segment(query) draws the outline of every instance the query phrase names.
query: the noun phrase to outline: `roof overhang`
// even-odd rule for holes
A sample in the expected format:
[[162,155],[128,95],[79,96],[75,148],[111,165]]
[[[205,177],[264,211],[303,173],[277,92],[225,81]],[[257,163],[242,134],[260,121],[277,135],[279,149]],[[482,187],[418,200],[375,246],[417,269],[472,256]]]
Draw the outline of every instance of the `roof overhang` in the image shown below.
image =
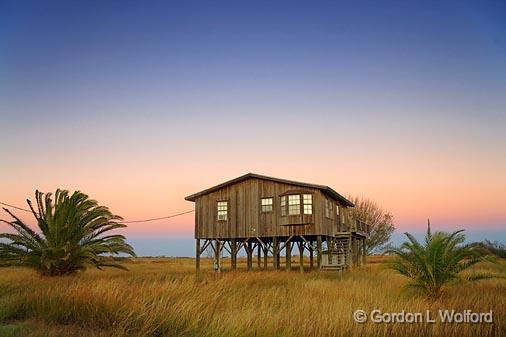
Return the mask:
[[214,192],[228,186],[253,178],[257,179],[270,181],[292,185],[300,187],[312,188],[321,190],[325,194],[333,199],[338,201],[345,206],[354,207],[355,205],[350,201],[343,196],[338,193],[333,189],[328,186],[301,182],[266,176],[261,175],[253,173],[248,173],[241,176],[196,193],[185,197],[185,200],[194,202],[200,197],[207,194]]

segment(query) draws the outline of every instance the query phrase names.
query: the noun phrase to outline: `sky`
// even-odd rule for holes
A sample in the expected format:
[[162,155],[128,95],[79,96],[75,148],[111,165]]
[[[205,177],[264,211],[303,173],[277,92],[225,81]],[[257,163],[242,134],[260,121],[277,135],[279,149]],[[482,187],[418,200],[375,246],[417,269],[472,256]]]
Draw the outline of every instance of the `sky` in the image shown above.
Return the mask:
[[[0,1],[0,6],[0,201],[23,207],[36,189],[47,192],[57,189],[81,190],[127,220],[160,217],[193,209],[193,203],[184,200],[185,196],[249,172],[331,186],[341,194],[369,197],[395,216],[395,241],[406,231],[422,233],[428,217],[436,230],[466,229],[472,239],[506,240],[506,3],[502,1],[235,1],[231,2],[169,1]],[[193,255],[193,214],[171,219],[130,225],[124,233],[140,255]],[[29,223],[34,220],[18,211]]]

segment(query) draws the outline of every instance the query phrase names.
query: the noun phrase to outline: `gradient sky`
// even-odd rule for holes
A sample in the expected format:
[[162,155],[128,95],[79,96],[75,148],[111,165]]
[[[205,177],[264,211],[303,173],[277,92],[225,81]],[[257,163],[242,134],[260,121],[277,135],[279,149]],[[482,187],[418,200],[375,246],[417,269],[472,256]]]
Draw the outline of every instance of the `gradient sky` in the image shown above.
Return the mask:
[[[450,230],[465,228],[477,238],[506,239],[506,3],[502,1],[405,1],[251,2],[32,1],[0,1],[0,201],[24,207],[36,188],[52,192],[58,187],[83,191],[128,220],[162,216],[192,209],[193,204],[182,199],[187,195],[248,172],[329,185],[342,194],[368,196],[393,213],[398,231],[422,231],[429,216],[436,229]],[[192,255],[193,214],[169,220],[131,225],[125,232],[141,254]]]

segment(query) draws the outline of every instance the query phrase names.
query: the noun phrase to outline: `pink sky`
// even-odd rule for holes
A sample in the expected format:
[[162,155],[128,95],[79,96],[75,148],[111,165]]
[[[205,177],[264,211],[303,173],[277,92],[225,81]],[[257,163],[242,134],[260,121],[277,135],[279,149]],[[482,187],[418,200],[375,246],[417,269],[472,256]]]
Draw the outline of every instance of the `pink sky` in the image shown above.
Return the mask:
[[[187,195],[249,172],[330,186],[343,195],[360,195],[371,199],[393,214],[398,230],[422,230],[429,216],[435,228],[504,231],[506,224],[506,21],[500,4],[424,4],[388,5],[371,2],[369,7],[340,2],[294,4],[210,4],[200,7],[184,2],[111,4],[29,4],[13,2],[0,12],[0,201],[26,208],[25,198],[33,198],[35,189],[47,192],[60,188],[83,191],[127,220],[160,217],[192,209],[194,204],[183,199]],[[193,237],[193,215],[173,219],[128,226],[127,236]]]
[[[10,181],[2,180],[2,201],[25,207],[24,200],[28,197],[33,198],[34,187],[44,191],[53,191],[58,187],[64,187],[71,190],[80,189],[128,220],[135,220],[163,216],[193,209],[193,203],[184,200],[185,196],[250,171],[278,177],[329,185],[342,194],[364,196],[372,199],[394,215],[397,228],[401,230],[421,230],[425,225],[428,216],[435,226],[442,229],[466,228],[471,229],[503,229],[506,217],[505,181],[500,171],[505,167],[490,164],[485,158],[481,161],[475,154],[474,161],[469,161],[466,155],[456,154],[449,158],[443,153],[414,152],[410,156],[392,147],[388,160],[382,160],[384,153],[373,151],[355,151],[346,148],[341,153],[346,160],[322,157],[318,160],[301,162],[294,157],[281,158],[270,152],[261,162],[255,159],[260,156],[260,149],[248,149],[241,155],[242,149],[229,149],[230,156],[219,161],[211,160],[221,151],[183,159],[171,164],[170,155],[166,159],[153,155],[150,160],[146,158],[135,163],[113,165],[104,158],[102,165],[83,164],[77,169],[72,161],[34,170],[37,158],[24,158],[19,169],[10,168]],[[193,213],[172,219],[129,225],[127,233],[142,235],[192,236],[193,228]]]

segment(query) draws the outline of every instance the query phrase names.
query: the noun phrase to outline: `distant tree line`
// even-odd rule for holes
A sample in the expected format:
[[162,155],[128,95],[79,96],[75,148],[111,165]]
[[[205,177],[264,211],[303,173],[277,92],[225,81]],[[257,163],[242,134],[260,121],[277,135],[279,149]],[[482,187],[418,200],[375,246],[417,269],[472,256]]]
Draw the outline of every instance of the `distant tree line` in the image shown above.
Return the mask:
[[506,246],[500,242],[496,241],[484,240],[486,241],[476,243],[476,245],[478,245],[482,247],[487,250],[491,254],[501,258],[506,258]]

